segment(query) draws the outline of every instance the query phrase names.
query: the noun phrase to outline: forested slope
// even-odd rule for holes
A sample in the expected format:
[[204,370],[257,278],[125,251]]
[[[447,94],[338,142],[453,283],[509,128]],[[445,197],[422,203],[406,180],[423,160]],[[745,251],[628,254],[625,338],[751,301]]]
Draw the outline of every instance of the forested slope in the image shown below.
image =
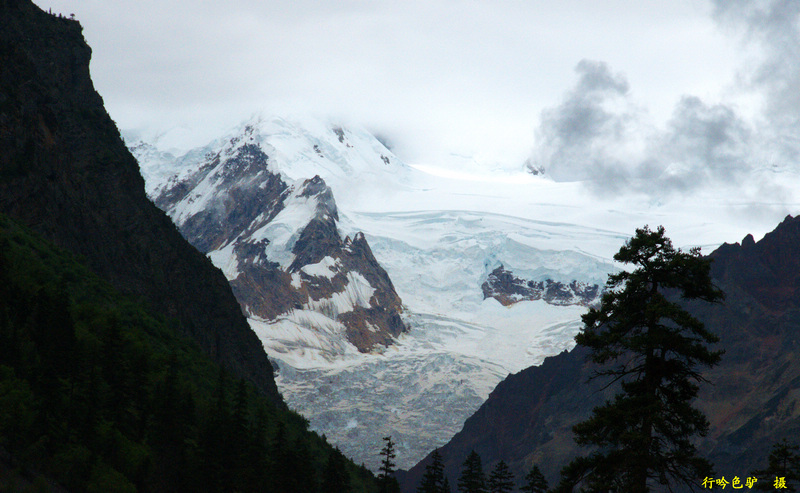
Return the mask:
[[84,42],[79,22],[47,14],[27,0],[1,0],[0,5],[0,175],[0,210],[31,228],[59,246],[84,257],[89,267],[121,292],[141,299],[152,312],[177,320],[179,331],[192,337],[208,355],[239,376],[244,377],[281,406],[271,367],[260,343],[246,322],[224,276],[200,253],[183,239],[168,217],[147,199],[137,163],[125,147],[89,76],[90,47]]
[[43,485],[45,476],[70,491],[263,491],[310,492],[337,484],[341,491],[375,491],[373,474],[350,463],[320,437],[308,431],[306,419],[275,404],[245,380],[231,375],[205,356],[196,343],[176,332],[175,322],[153,316],[139,303],[121,294],[70,255],[7,218],[0,215],[0,451],[0,492],[28,478]]

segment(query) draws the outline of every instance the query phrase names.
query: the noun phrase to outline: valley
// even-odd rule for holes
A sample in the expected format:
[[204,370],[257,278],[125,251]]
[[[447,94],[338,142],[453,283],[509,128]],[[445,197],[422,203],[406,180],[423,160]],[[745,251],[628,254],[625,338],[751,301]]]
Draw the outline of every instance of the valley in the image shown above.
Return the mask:
[[[190,13],[174,1],[125,11],[93,2],[2,0],[0,9],[0,246],[0,490],[374,492],[394,489],[414,493],[432,462],[440,466],[438,484],[457,485],[468,454],[481,456],[484,473],[506,464],[518,487],[535,464],[553,486],[564,465],[587,450],[575,443],[573,427],[616,392],[616,383],[601,387],[585,346],[574,346],[582,315],[601,300],[607,276],[624,267],[612,259],[636,228],[664,226],[675,247],[707,255],[687,276],[706,277],[727,295],[724,304],[705,306],[650,278],[648,287],[705,324],[723,358],[698,374],[699,394],[690,386],[664,399],[695,406],[710,422],[687,440],[715,465],[714,475],[757,474],[775,442],[800,436],[800,193],[797,44],[800,9],[787,2],[698,2],[666,16],[650,5],[628,15],[601,16],[588,1],[556,20],[557,9],[532,3],[491,7],[437,3],[398,6],[382,2],[303,9],[284,2],[211,4]],[[656,315],[632,329],[664,335],[684,323],[637,305],[625,313]],[[396,448],[394,476],[377,474],[388,435]],[[634,38],[658,67],[642,64]],[[679,352],[681,344],[666,340],[662,353]],[[623,46],[596,41],[622,34]],[[634,409],[651,422],[649,408]]]
[[[598,298],[607,275],[617,269],[610,257],[634,228],[658,218],[681,246],[710,248],[762,226],[736,210],[770,206],[720,200],[718,190],[695,194],[689,202],[671,197],[634,196],[612,197],[586,194],[580,182],[558,182],[520,170],[498,169],[483,176],[469,173],[475,163],[465,162],[461,169],[406,164],[365,130],[306,118],[294,119],[257,115],[208,145],[175,157],[148,143],[128,138],[130,150],[138,157],[150,196],[171,215],[188,239],[206,253],[227,276],[276,370],[276,381],[289,406],[309,418],[312,427],[354,459],[376,470],[381,437],[392,435],[397,442],[399,468],[409,467],[454,435],[506,376],[542,362],[544,358],[570,349],[587,305]],[[379,283],[402,302],[394,305],[405,329],[390,331],[373,320],[355,337],[352,326],[342,325],[352,310],[369,308],[372,294]],[[563,294],[559,297],[526,299],[518,293],[488,298],[482,286],[497,271],[527,285],[585,286],[594,298]],[[342,261],[341,239],[362,238],[387,281],[368,281],[353,261]],[[297,242],[320,213],[329,222],[321,244],[331,244],[310,257],[297,249]],[[264,153],[257,165],[241,166],[240,151],[251,146]],[[313,176],[326,198],[297,201]],[[271,265],[272,274],[241,275],[258,262]],[[288,301],[267,303],[271,311],[258,313],[257,307],[264,296]],[[180,190],[184,199],[173,207],[163,200]],[[255,280],[269,278],[280,288],[254,287]],[[336,288],[329,283],[336,277],[350,280]],[[192,177],[205,167],[203,180]]]

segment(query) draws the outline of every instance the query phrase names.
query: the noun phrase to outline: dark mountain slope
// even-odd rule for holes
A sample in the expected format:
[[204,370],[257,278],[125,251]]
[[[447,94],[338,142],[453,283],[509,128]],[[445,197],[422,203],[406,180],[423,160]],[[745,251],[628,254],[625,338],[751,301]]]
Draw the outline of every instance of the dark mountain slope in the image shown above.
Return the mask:
[[0,213],[0,491],[65,491],[55,484],[73,491],[104,491],[195,492],[248,491],[313,492],[328,479],[327,463],[337,463],[339,484],[350,482],[351,491],[364,493],[378,490],[371,472],[348,461],[316,434],[308,431],[306,419],[271,402],[243,380],[232,379],[187,337],[179,336],[164,317],[153,317],[138,303],[118,293],[75,258]]
[[[718,347],[726,351],[719,366],[704,374],[710,383],[702,385],[697,406],[705,412],[711,424],[709,435],[698,442],[698,450],[715,464],[717,477],[744,477],[756,467],[763,467],[771,445],[784,438],[795,440],[800,436],[800,253],[800,218],[787,217],[777,228],[756,244],[750,235],[739,244],[725,244],[710,255],[714,283],[726,293],[725,304],[688,307],[721,339]],[[579,452],[572,439],[571,427],[588,416],[592,408],[603,402],[613,391],[598,392],[600,382],[586,383],[591,370],[582,347],[547,359],[541,366],[529,368],[510,376],[496,387],[485,404],[465,423],[463,430],[441,449],[451,481],[457,477],[462,461],[473,448],[481,455],[487,471],[501,459],[507,462],[519,481],[537,463],[553,485],[562,466]],[[429,460],[429,456],[403,477],[403,490],[413,492]]]
[[157,313],[178,321],[181,331],[195,339],[212,358],[253,383],[276,403],[281,401],[273,380],[272,369],[258,339],[250,329],[223,275],[201,254],[187,244],[163,212],[157,209],[146,197],[136,161],[125,148],[114,122],[109,118],[89,76],[90,49],[85,43],[78,22],[49,15],[26,0],[1,0],[0,9],[0,210],[34,229],[59,246],[83,256],[91,268],[123,293],[140,297]]

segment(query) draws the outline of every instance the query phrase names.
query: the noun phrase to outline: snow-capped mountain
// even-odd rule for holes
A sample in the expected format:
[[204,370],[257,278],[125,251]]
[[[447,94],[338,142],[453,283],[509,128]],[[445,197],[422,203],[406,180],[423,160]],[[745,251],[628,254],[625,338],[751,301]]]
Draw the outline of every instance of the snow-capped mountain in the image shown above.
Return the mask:
[[[388,344],[406,328],[400,317],[401,303],[387,274],[377,263],[362,233],[341,239],[336,224],[340,217],[331,190],[318,175],[308,179],[290,180],[279,175],[256,139],[256,126],[247,125],[215,151],[207,152],[154,189],[154,202],[169,214],[184,236],[224,271],[245,313],[255,320],[274,320],[281,315],[290,317],[299,325],[327,332],[332,340],[349,342],[362,351],[368,351],[376,344]],[[158,164],[163,168],[163,155],[156,154]],[[136,153],[147,147],[139,145],[133,149]]]
[[[170,215],[184,234],[224,271],[277,370],[277,382],[289,405],[308,418],[312,426],[357,461],[376,467],[382,437],[391,434],[398,444],[398,466],[408,467],[456,433],[502,378],[571,347],[587,305],[596,300],[608,273],[616,269],[610,255],[659,208],[648,198],[598,201],[582,192],[579,183],[557,183],[521,169],[478,176],[420,165],[408,166],[364,129],[312,120],[256,117],[209,145],[170,160],[140,141],[132,144],[152,199]],[[712,244],[726,232],[708,230],[702,218],[687,222],[674,239],[691,238],[691,245]]]

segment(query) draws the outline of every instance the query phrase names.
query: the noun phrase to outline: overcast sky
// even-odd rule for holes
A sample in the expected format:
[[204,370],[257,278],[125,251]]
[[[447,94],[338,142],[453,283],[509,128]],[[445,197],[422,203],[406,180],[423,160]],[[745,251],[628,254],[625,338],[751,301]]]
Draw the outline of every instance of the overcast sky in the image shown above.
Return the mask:
[[794,0],[604,0],[406,0],[400,1],[228,0],[224,1],[146,0],[34,0],[41,8],[76,15],[93,50],[92,77],[112,117],[122,129],[172,130],[172,144],[202,144],[258,111],[314,114],[362,125],[392,141],[396,153],[408,162],[434,164],[449,152],[472,156],[488,166],[519,167],[526,161],[547,169],[555,179],[593,179],[597,184],[638,187],[642,181],[660,177],[668,189],[682,190],[713,179],[733,180],[762,161],[797,162],[800,98],[798,15],[800,3]]

